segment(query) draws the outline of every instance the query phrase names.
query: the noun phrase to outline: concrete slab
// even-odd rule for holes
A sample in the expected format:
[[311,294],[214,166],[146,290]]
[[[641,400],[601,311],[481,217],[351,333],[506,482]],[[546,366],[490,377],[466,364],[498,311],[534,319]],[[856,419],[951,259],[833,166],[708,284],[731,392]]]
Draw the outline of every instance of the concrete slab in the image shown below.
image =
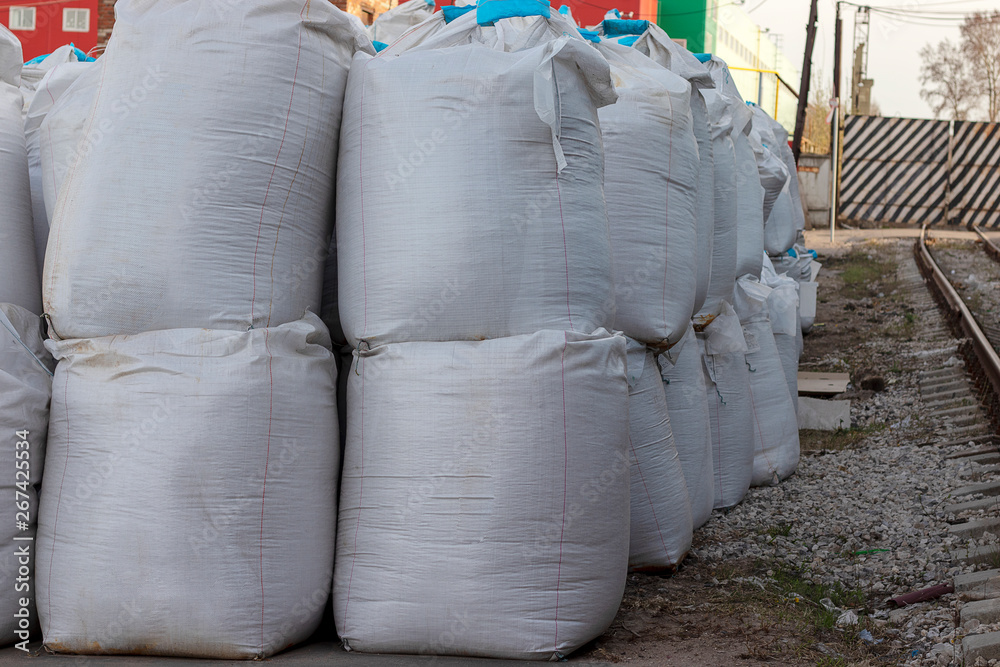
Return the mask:
[[798,372],[797,376],[798,382],[798,390],[800,394],[810,394],[833,395],[845,392],[851,376],[847,373]]
[[[317,641],[281,653],[267,660],[268,664],[293,667],[319,666],[342,667],[403,667],[416,666],[453,667],[497,665],[524,667],[538,666],[538,662],[429,656],[373,654],[365,654],[344,651],[339,643]],[[121,656],[85,656],[49,654],[40,649],[40,641],[32,645],[31,656],[13,647],[0,650],[0,665],[24,665],[24,660],[31,660],[30,664],[50,664],[54,667],[61,665],[68,667],[75,665],[117,667],[173,665],[185,667],[199,667],[213,665],[236,665],[240,663],[229,660],[214,660],[179,658]],[[605,662],[593,663],[586,664],[611,665]]]
[[990,569],[976,572],[958,575],[954,577],[953,583],[956,593],[964,592],[980,588],[984,586],[993,579],[1000,577],[1000,569]]
[[953,552],[955,560],[963,561],[967,563],[992,563],[1000,560],[1000,545],[984,545],[971,550],[960,549]]
[[978,658],[982,658],[987,661],[1000,658],[1000,632],[991,632],[966,636],[963,640],[963,654],[966,665],[974,665]]
[[962,605],[960,612],[960,623],[964,626],[967,621],[974,619],[978,620],[983,624],[996,623],[1000,618],[1000,599],[987,599],[968,602]]
[[850,400],[827,400],[798,396],[798,424],[800,429],[810,429],[832,431],[850,428],[851,423],[850,412]]
[[996,497],[986,497],[986,498],[947,505],[942,508],[944,512],[957,514],[966,511],[986,510],[995,509],[1000,510],[1000,500]]
[[977,538],[988,532],[996,535],[1000,535],[1000,519],[991,518],[951,525],[948,528],[950,534],[963,539]]
[[995,496],[1000,495],[1000,480],[967,485],[951,491],[951,497],[958,498],[964,496],[976,494],[983,494],[989,496]]

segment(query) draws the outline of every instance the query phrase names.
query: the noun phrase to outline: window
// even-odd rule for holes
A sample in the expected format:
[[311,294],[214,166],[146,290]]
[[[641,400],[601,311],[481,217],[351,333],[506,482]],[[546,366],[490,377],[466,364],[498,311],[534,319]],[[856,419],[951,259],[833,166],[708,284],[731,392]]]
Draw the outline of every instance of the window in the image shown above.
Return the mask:
[[90,9],[85,9],[68,8],[63,10],[63,32],[89,32],[90,28]]
[[33,7],[10,7],[9,12],[9,27],[12,30],[31,31],[35,30],[36,9]]

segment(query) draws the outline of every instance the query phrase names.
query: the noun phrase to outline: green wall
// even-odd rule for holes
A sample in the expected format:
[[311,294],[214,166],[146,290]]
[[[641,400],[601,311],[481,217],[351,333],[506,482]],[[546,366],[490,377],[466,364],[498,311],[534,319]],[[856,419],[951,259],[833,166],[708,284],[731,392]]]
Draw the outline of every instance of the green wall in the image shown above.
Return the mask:
[[687,49],[696,53],[711,51],[715,44],[706,44],[706,32],[715,35],[715,22],[711,14],[711,8],[717,4],[716,0],[660,0],[658,7],[658,18],[657,22],[673,39],[687,39]]

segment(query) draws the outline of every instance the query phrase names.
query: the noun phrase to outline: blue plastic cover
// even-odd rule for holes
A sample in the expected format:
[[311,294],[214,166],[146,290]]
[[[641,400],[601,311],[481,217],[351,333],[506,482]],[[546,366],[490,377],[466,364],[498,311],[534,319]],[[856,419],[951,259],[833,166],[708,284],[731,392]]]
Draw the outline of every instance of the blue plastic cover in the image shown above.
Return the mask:
[[559,7],[558,12],[563,15],[569,15],[570,11],[570,8],[566,5],[564,4]]
[[[74,43],[70,43],[70,46],[74,49],[74,54],[79,62],[94,62],[95,58],[89,56],[81,50],[75,47]],[[50,56],[51,53],[38,56],[24,63],[25,66],[34,65],[40,63]]]
[[621,12],[616,8],[614,9],[612,9],[609,11],[614,13],[616,17],[620,18],[621,16]]
[[633,35],[641,35],[647,31],[649,27],[649,20],[644,20],[605,19],[602,24],[603,28],[603,32],[605,36]]
[[813,249],[807,249],[806,252],[812,255],[812,256],[814,260],[818,259],[818,252]]
[[794,247],[789,249],[787,254],[793,258],[797,258],[798,256],[797,252],[795,251]]
[[597,32],[585,29],[578,29],[582,37],[587,40],[595,43],[599,43],[601,38]]
[[450,5],[448,6],[443,6],[442,9],[443,16],[446,24],[463,15],[477,8],[476,5],[456,6]]
[[619,43],[625,46],[633,46],[636,41],[640,38],[640,35],[630,35],[619,38],[618,41]]
[[375,49],[377,53],[387,48],[388,44],[377,40],[372,42]]
[[700,62],[705,63],[709,62],[711,60],[712,54],[702,53],[694,54],[695,56]]
[[486,0],[477,6],[477,24],[484,26],[493,26],[497,20],[515,17],[541,16],[545,18],[551,18],[551,9],[549,4],[540,0]]

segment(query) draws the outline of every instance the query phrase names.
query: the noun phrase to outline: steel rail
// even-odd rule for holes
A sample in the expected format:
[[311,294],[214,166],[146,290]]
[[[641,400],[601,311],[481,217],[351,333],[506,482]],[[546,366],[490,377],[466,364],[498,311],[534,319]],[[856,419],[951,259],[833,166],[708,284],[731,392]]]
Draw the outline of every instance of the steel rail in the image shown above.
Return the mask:
[[987,253],[995,260],[1000,261],[1000,248],[991,240],[987,237],[980,227],[976,225],[972,225],[971,228],[979,237],[982,242]]
[[995,429],[1000,428],[1000,357],[964,302],[932,257],[926,245],[928,227],[924,224],[914,248],[915,259],[926,283],[941,307],[954,334],[960,339],[959,350],[965,358],[967,367],[979,392],[983,397],[983,403]]

